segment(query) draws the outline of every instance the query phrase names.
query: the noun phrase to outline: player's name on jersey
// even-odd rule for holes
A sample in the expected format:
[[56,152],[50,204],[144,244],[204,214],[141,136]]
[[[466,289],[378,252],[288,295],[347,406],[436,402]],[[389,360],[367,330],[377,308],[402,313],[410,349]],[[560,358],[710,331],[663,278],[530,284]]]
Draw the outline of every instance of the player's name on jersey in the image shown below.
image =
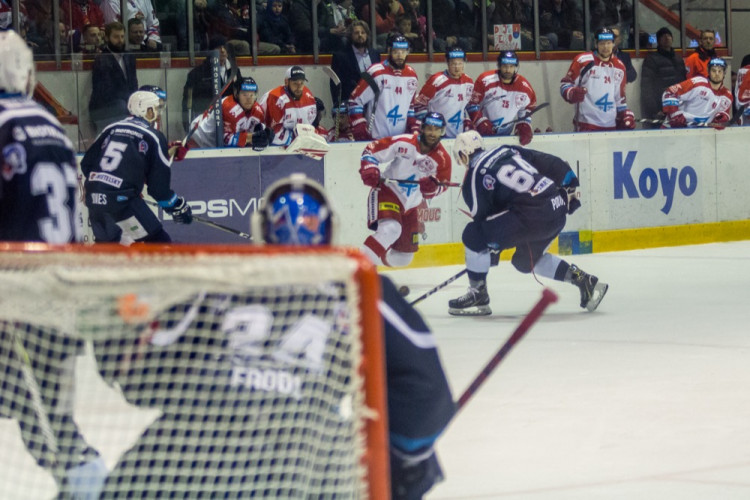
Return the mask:
[[232,368],[231,381],[231,387],[244,387],[256,391],[275,392],[292,396],[298,399],[302,397],[301,390],[302,384],[302,380],[300,376],[291,374],[287,371],[283,370],[269,369],[262,369],[245,366],[235,366]]

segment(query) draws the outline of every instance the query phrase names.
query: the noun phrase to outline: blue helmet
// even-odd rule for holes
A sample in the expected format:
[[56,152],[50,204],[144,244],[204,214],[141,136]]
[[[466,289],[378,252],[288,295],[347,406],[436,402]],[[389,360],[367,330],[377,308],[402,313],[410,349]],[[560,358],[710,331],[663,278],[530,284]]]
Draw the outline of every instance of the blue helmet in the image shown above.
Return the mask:
[[422,121],[422,130],[426,125],[430,125],[440,127],[442,131],[442,135],[444,135],[447,123],[444,117],[441,113],[437,112],[428,112]]
[[727,64],[725,60],[717,57],[718,58],[713,58],[708,62],[707,67],[707,71],[710,72],[710,71],[713,66],[717,66],[723,68],[726,74],[727,66]]
[[517,54],[513,51],[504,51],[499,53],[497,59],[497,63],[498,67],[503,64],[509,64],[519,66],[519,60]]
[[273,244],[305,246],[324,245],[332,244],[334,219],[331,208],[322,186],[302,174],[294,174],[271,185],[264,194],[265,206],[256,213],[253,220],[253,235],[260,234],[262,242]]

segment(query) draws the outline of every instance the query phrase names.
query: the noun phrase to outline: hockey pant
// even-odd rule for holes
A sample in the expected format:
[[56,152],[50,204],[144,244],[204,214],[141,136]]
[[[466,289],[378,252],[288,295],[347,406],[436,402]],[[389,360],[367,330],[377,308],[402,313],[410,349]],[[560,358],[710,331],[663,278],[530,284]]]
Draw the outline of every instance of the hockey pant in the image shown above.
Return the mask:
[[87,205],[89,209],[89,217],[95,242],[113,242],[128,245],[134,242],[171,242],[170,237],[163,229],[160,221],[141,197],[128,197],[124,200],[118,201],[119,196],[127,197],[126,193],[118,196],[117,192],[102,193],[107,197],[107,204],[91,204],[91,199],[100,193],[87,193]]
[[427,205],[423,201],[419,206],[405,211],[398,197],[387,185],[378,189],[371,190],[368,199],[368,227],[376,233],[366,239],[363,250],[376,264],[383,264],[391,266],[404,266],[410,263],[419,246],[419,236],[424,230],[424,225],[419,219],[419,211]]

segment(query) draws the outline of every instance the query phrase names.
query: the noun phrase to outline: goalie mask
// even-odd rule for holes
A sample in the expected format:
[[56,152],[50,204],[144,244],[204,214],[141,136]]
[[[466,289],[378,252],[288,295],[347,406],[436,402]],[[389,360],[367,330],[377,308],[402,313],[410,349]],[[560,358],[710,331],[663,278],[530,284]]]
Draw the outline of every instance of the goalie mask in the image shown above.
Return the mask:
[[252,233],[258,243],[305,246],[328,245],[332,243],[334,232],[335,218],[323,187],[318,183],[302,174],[293,174],[272,184],[263,195],[266,204],[252,215]]
[[32,52],[21,37],[15,31],[1,31],[0,36],[0,94],[20,94],[27,97],[32,95],[36,84],[35,77],[35,68]]

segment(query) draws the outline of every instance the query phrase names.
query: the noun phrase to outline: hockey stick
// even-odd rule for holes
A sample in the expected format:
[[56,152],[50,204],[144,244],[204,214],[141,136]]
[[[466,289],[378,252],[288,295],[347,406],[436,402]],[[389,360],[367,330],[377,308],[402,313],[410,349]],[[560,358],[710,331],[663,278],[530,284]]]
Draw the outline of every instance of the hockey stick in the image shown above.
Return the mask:
[[[418,185],[421,183],[417,180],[399,179],[381,178],[382,183],[402,184],[409,185]],[[461,187],[461,183],[447,182],[440,182],[436,184],[440,186],[451,187]]]
[[664,119],[654,119],[642,118],[635,121],[638,123],[655,124],[659,124],[664,122]]
[[339,137],[339,118],[340,114],[339,109],[341,105],[342,91],[342,85],[340,79],[336,73],[331,68],[326,66],[321,66],[322,70],[329,78],[332,82],[338,89],[338,96],[337,101],[333,104],[336,109],[336,115],[334,119],[334,142],[337,142]]
[[374,121],[375,113],[380,95],[381,91],[377,83],[372,76],[366,71],[361,73],[361,77],[368,85],[373,91],[374,97],[371,111],[368,123],[368,129],[367,127],[368,134],[372,135],[372,128]]
[[[193,215],[192,218],[196,221],[208,226],[210,226],[220,230],[234,234],[241,237],[252,241],[253,239],[251,235],[224,225],[220,224],[214,222],[199,216]],[[148,204],[152,206],[162,208],[159,204],[148,200],[144,200]]]
[[529,112],[523,117],[519,117],[504,124],[503,127],[506,128],[511,125],[513,125],[519,122],[524,121],[538,111],[545,108],[551,104],[549,102],[545,102],[540,104],[533,110]]
[[456,413],[466,406],[467,402],[473,397],[481,386],[515,345],[520,341],[530,328],[541,316],[546,308],[551,304],[557,302],[558,298],[557,294],[546,287],[542,292],[542,296],[536,304],[516,328],[512,334],[474,379],[464,391],[456,403],[457,407]]
[[463,269],[458,273],[448,279],[417,298],[410,303],[411,307],[418,303],[427,298],[448,285],[467,273],[467,269]]

